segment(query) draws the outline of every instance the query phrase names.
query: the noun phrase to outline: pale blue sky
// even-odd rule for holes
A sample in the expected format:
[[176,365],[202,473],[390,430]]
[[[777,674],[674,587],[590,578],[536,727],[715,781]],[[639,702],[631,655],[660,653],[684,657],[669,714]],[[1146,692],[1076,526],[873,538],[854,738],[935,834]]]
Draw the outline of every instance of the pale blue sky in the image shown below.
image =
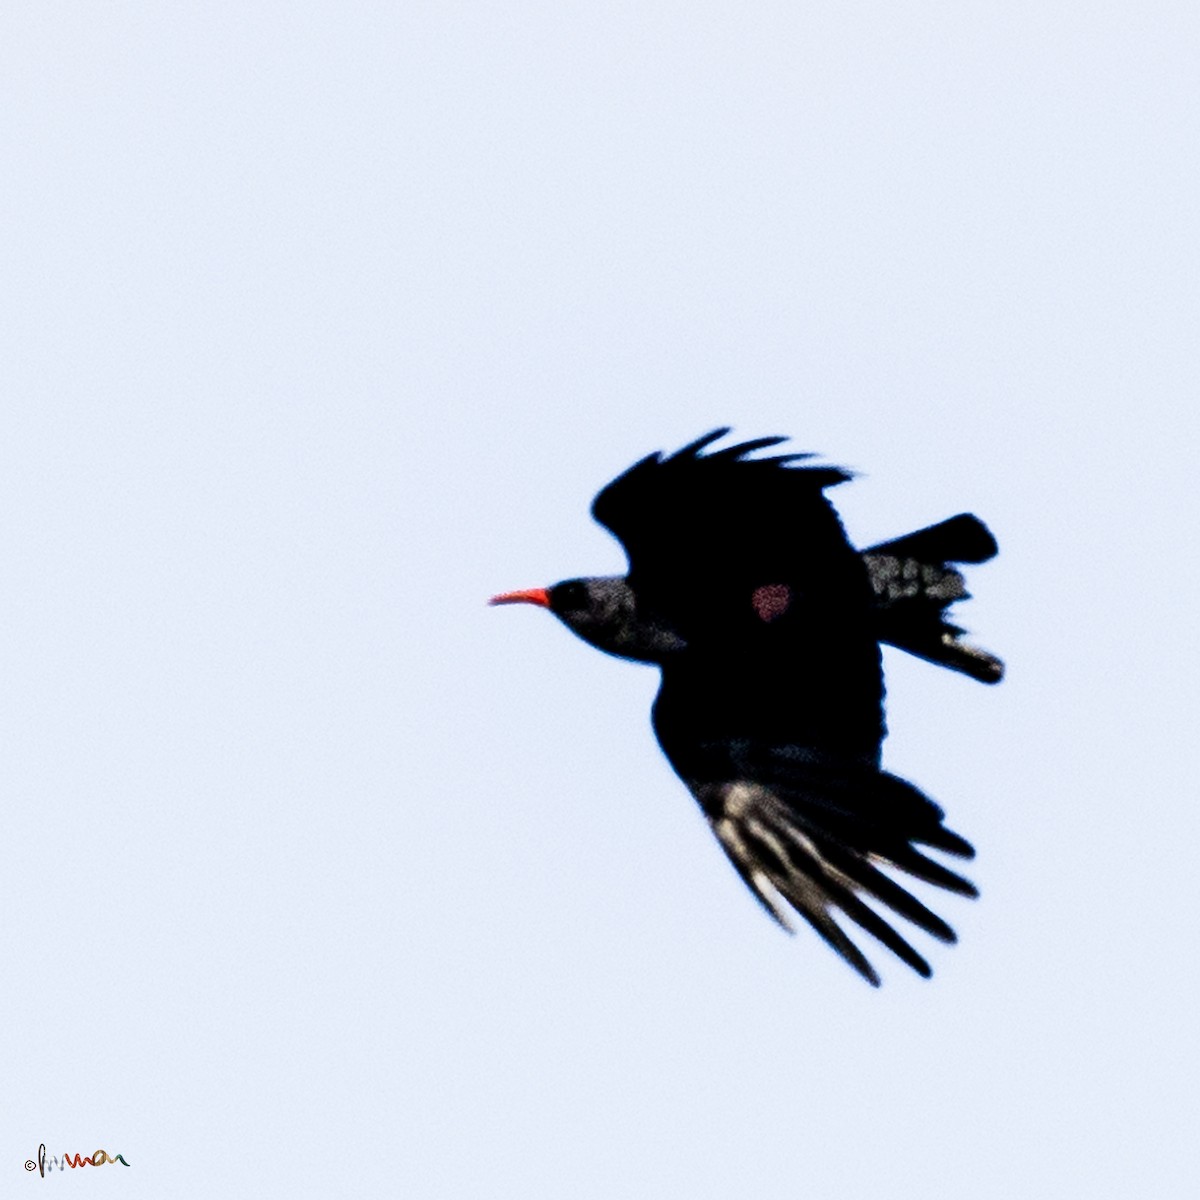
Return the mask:
[[[16,3],[0,16],[0,734],[3,780],[0,1192],[84,1187],[90,1195],[716,1200],[758,1194],[859,1200],[1179,1197],[1194,1188],[1196,1043],[1196,521],[1200,18],[1189,3],[251,3]],[[781,433],[862,475],[833,494],[853,537],[863,544],[969,509],[995,528],[1003,556],[975,571],[962,621],[1011,665],[995,690],[889,653],[889,767],[930,791],[978,848],[979,903],[939,898],[962,944],[930,951],[937,975],[926,984],[879,950],[884,988],[872,992],[811,935],[783,936],[743,890],[648,730],[655,673],[595,654],[540,612],[485,608],[491,592],[622,568],[621,550],[587,515],[593,492],[635,458],[721,424],[747,436]],[[22,1170],[43,1140],[51,1153],[106,1149],[130,1161],[66,1183]]]

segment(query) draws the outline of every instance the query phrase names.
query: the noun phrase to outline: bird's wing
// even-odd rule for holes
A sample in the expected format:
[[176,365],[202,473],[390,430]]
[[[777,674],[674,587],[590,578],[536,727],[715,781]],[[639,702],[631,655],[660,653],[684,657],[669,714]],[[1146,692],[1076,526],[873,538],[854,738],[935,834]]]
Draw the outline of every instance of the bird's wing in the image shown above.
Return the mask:
[[[881,942],[924,977],[931,973],[928,963],[888,921],[900,915],[942,942],[954,942],[954,930],[880,867],[896,868],[924,881],[969,897],[977,894],[972,884],[923,852],[922,845],[965,859],[974,856],[972,846],[944,826],[942,810],[913,786],[867,762],[838,759],[807,746],[739,739],[700,741],[688,730],[689,713],[695,710],[694,694],[674,692],[669,665],[655,709],[655,726],[665,753],[699,802],[714,833],[743,880],[775,920],[790,930],[786,911],[793,909],[840,955],[872,985],[879,985],[878,973],[835,918],[835,910]],[[891,910],[886,920],[867,900]]]
[[[593,502],[593,516],[623,543],[630,563],[629,578],[641,601],[702,626],[716,620],[724,636],[729,633],[729,617],[722,605],[749,582],[753,588],[784,582],[806,567],[823,575],[862,572],[823,489],[849,479],[846,472],[830,466],[796,467],[789,465],[812,455],[790,454],[750,457],[754,452],[780,444],[785,438],[765,437],[702,454],[704,450],[729,431],[720,428],[670,455],[651,454],[605,486]],[[824,579],[823,587],[837,586],[837,580]]]

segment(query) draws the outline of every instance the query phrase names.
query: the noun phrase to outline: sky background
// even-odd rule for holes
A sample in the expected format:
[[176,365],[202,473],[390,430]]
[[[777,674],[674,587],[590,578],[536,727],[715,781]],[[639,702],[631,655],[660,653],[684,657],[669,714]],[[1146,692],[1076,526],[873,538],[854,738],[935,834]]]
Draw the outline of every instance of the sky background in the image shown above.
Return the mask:
[[[1191,3],[1137,3],[521,3],[96,3],[14,0],[0,18],[0,737],[2,750],[0,1190],[122,1196],[653,1198],[1179,1198],[1195,1188],[1197,1109],[1196,660],[1200,133],[1200,17]],[[490,593],[624,568],[620,548],[587,514],[594,491],[636,458],[729,423],[744,437],[781,433],[861,474],[832,495],[859,545],[972,510],[997,532],[1001,558],[974,570],[961,621],[1010,665],[994,690],[888,651],[889,768],[928,790],[976,847],[981,900],[937,899],[962,942],[928,949],[937,974],[924,983],[879,948],[884,987],[870,990],[808,931],[786,938],[745,892],[648,729],[656,672],[597,655],[542,612],[484,607]],[[42,1180],[22,1164],[47,1151],[122,1153],[130,1164]]]

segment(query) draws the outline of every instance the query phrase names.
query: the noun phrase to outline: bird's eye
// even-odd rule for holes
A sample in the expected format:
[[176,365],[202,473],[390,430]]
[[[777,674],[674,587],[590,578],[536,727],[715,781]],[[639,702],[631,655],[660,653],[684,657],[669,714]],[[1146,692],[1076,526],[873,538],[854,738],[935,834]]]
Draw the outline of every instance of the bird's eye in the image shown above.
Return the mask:
[[588,604],[588,595],[586,587],[581,580],[571,580],[556,585],[551,591],[552,607],[560,611],[571,611],[586,608]]

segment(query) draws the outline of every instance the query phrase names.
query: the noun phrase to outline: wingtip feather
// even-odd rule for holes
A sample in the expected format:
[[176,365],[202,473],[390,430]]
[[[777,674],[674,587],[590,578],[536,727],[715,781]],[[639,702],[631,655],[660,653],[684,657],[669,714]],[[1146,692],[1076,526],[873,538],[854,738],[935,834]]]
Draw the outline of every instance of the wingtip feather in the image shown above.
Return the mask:
[[[859,784],[874,799],[850,825],[837,789],[847,779],[827,780],[825,786],[834,788],[835,803],[822,802],[820,775],[802,780],[781,795],[774,786],[745,782],[706,786],[696,793],[718,839],[737,872],[769,914],[785,928],[790,928],[781,908],[784,902],[810,925],[829,946],[875,987],[880,977],[859,948],[834,917],[835,909],[925,979],[933,974],[929,963],[892,924],[893,915],[907,920],[944,944],[958,941],[952,927],[877,866],[873,860],[890,864],[913,876],[971,898],[978,894],[972,883],[923,855],[913,843],[923,842],[962,856],[974,851],[966,841],[943,826],[941,810],[919,790],[897,777],[881,774]],[[867,898],[887,907],[886,917],[874,909]]]

